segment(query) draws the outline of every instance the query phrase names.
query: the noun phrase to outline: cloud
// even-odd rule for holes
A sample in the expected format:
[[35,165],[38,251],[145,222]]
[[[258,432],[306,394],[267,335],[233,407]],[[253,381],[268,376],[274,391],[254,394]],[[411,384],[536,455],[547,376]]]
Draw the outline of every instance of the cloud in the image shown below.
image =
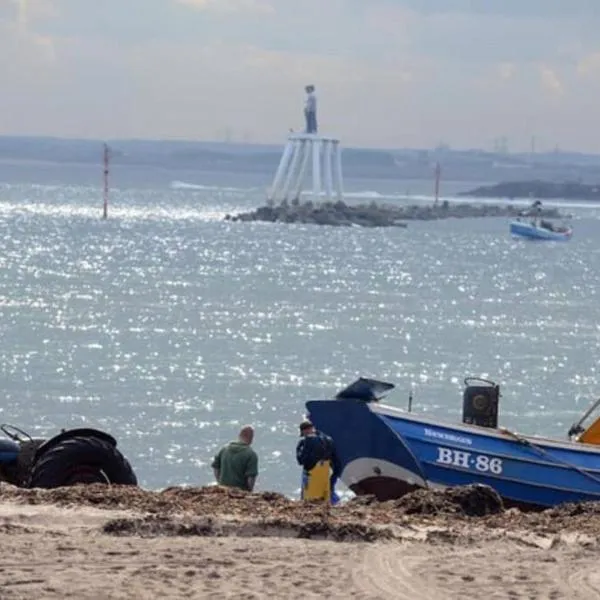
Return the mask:
[[531,134],[544,129],[550,138],[556,130],[561,146],[586,144],[600,147],[586,124],[596,116],[590,99],[600,94],[600,55],[596,38],[600,19],[596,1],[510,0],[492,3],[455,0],[301,0],[205,0],[0,0],[0,79],[4,82],[0,103],[0,114],[8,115],[4,131],[101,136],[212,138],[225,128],[256,140],[279,141],[289,128],[301,126],[303,87],[309,81],[317,86],[322,125],[352,144],[432,146],[442,139],[456,145],[483,146],[499,135],[508,136],[512,147],[527,146]]
[[600,72],[600,51],[596,52],[593,52],[581,58],[578,62],[576,66],[577,74],[581,77],[588,77]]
[[254,12],[263,13],[275,13],[274,7],[269,2],[260,0],[175,0],[181,4],[198,10],[219,12],[220,13]]
[[550,67],[546,65],[543,65],[539,67],[540,78],[543,88],[558,96],[564,94],[564,87],[562,82],[556,72]]
[[591,18],[595,20],[600,19],[596,0],[546,0],[503,0],[499,2],[487,2],[468,0],[383,0],[383,3],[390,5],[412,10],[419,13],[428,15],[435,14],[459,14],[489,17],[493,18],[499,16],[508,17],[512,19],[533,18],[542,20],[560,18],[572,19]]
[[17,25],[20,29],[24,30],[29,29],[31,25],[35,25],[39,21],[57,16],[57,5],[54,0],[9,0],[5,0],[5,7],[7,1],[9,6],[12,5],[12,12]]
[[446,10],[426,11],[407,8],[407,2],[394,3],[385,1],[370,3],[370,22],[392,47],[397,46],[399,39],[410,46],[411,52],[446,62],[455,61],[465,65],[502,63],[572,62],[586,44],[595,43],[598,21],[593,27],[591,22],[548,15],[538,16],[526,13],[519,18],[490,10],[481,14],[475,11],[454,11]]
[[501,80],[506,81],[512,79],[514,76],[516,71],[516,67],[514,63],[506,62],[501,62],[497,67],[497,71],[499,76]]
[[17,8],[17,26],[19,30],[24,31],[27,29],[27,10],[28,0],[16,0]]
[[[52,37],[37,33],[30,25],[36,20],[52,14],[52,5],[46,0],[12,0],[10,10],[0,11],[0,50],[5,59],[0,61],[0,73],[4,73],[5,77],[16,74],[18,78],[19,58],[23,61],[28,68],[45,67],[55,59],[54,44]],[[6,78],[2,83],[6,84]]]

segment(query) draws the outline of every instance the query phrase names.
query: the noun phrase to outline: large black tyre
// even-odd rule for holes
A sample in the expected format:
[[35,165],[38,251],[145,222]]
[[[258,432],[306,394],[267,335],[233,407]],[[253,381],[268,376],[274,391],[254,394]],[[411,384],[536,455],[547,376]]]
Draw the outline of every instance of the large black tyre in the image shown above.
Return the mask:
[[52,447],[39,458],[32,467],[29,483],[29,487],[36,488],[54,488],[85,483],[87,484],[96,483],[130,485],[137,485],[137,478],[130,464],[117,448],[108,441],[95,437],[73,437],[65,440]]

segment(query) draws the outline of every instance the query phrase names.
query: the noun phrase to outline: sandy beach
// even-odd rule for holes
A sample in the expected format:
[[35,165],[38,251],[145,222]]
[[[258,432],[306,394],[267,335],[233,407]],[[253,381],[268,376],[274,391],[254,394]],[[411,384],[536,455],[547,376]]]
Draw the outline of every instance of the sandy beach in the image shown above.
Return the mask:
[[287,598],[436,599],[441,598],[580,599],[600,598],[599,543],[600,507],[570,506],[527,515],[514,509],[485,508],[483,516],[469,516],[468,504],[438,492],[384,504],[363,498],[333,509],[299,503],[271,493],[251,494],[218,488],[173,488],[159,493],[130,488],[96,486],[51,490],[20,490],[0,484],[0,528],[3,550],[0,562],[0,598],[152,599],[157,598]]

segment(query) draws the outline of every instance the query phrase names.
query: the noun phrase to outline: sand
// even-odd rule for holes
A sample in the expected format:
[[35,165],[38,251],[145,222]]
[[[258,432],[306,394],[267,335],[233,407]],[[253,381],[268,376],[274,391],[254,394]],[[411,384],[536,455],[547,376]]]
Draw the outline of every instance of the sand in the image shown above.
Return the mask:
[[600,508],[576,506],[530,515],[489,505],[481,516],[467,516],[470,505],[445,495],[419,496],[408,501],[380,503],[367,499],[332,509],[290,501],[276,494],[248,494],[220,488],[173,489],[160,493],[128,488],[87,487],[58,490],[18,490],[0,484],[0,532],[3,550],[0,559],[0,599],[28,599],[247,598],[323,598],[400,599],[494,598],[585,599],[600,598]]

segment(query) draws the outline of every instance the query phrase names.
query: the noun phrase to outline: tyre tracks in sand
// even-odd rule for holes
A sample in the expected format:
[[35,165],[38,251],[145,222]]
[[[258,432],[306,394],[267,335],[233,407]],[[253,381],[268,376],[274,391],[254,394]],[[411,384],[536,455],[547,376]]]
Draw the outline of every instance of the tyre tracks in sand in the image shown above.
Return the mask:
[[353,597],[362,600],[445,600],[475,598],[520,600],[600,600],[600,552],[595,549],[572,548],[561,546],[550,549],[531,547],[518,542],[503,540],[490,540],[461,546],[457,544],[435,544],[419,542],[396,542],[378,543],[363,550],[353,570]]

